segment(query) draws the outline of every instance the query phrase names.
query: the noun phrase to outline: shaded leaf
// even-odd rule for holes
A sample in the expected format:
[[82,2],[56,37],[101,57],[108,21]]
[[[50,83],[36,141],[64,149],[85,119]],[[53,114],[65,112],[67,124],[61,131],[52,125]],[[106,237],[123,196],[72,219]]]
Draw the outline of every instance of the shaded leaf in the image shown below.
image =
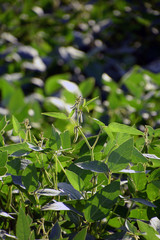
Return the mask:
[[144,199],[138,198],[132,198],[129,200],[141,203],[147,206],[156,208],[157,206],[150,202]]
[[61,229],[58,223],[57,221],[51,230],[49,237],[49,240],[56,240],[60,239],[61,233]]
[[109,169],[113,172],[118,172],[123,169],[127,167],[131,160],[131,158],[133,150],[133,139],[131,138],[119,146],[119,147],[110,153],[108,160],[108,165]]
[[117,201],[118,197],[120,193],[120,183],[117,181],[115,181],[110,184],[106,186],[99,191],[89,199],[87,201],[84,212],[85,217],[87,221],[91,222],[103,219],[104,218],[107,216],[111,209]]
[[74,189],[72,185],[67,183],[58,183],[58,188],[65,194],[69,196],[69,198],[74,199],[81,199],[82,197],[80,193],[75,189]]

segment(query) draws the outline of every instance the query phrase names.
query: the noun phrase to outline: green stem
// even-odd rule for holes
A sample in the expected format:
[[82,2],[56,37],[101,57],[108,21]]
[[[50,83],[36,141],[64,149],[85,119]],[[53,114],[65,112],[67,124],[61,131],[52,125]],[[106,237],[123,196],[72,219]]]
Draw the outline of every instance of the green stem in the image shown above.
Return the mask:
[[80,125],[78,128],[78,129],[80,132],[88,147],[91,152],[92,148],[89,142],[81,129]]
[[54,155],[55,161],[55,189],[59,188],[58,187],[58,160],[57,155]]

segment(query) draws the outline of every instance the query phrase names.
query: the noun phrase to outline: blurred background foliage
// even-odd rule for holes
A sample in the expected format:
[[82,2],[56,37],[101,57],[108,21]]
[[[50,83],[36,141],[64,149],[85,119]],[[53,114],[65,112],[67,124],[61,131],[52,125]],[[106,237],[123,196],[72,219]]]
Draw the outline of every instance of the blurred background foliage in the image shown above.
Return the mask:
[[[29,118],[34,128],[48,131],[50,124],[53,120],[41,115],[41,112],[56,111],[61,111],[69,114],[76,98],[80,95],[88,99],[98,96],[100,97],[89,106],[92,117],[98,118],[106,124],[112,121],[116,121],[131,125],[136,125],[143,131],[145,123],[154,127],[159,127],[160,123],[159,117],[160,113],[159,107],[160,91],[160,36],[159,32],[160,20],[160,2],[156,0],[149,1],[115,0],[93,0],[89,1],[63,0],[23,0],[8,1],[0,0],[0,84],[1,96],[0,109],[1,119],[5,114],[9,117],[12,113],[19,121]],[[91,126],[89,119],[84,115],[84,125],[88,134],[94,133],[98,127],[94,122]],[[55,120],[54,125],[62,131],[67,128],[73,130],[68,121]]]

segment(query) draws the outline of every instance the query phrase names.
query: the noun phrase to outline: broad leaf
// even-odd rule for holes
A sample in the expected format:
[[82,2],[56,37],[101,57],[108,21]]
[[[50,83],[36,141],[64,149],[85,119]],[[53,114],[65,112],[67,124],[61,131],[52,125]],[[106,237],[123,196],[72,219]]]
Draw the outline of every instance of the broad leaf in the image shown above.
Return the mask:
[[36,191],[36,195],[37,194],[41,196],[43,195],[44,196],[57,196],[61,194],[62,192],[58,190],[45,188],[46,189],[43,189]]
[[61,229],[58,223],[57,221],[51,230],[49,237],[49,240],[56,240],[60,239],[61,233]]
[[52,210],[56,211],[67,210],[67,211],[72,210],[62,202],[57,202],[54,200],[53,202],[49,203],[42,207],[42,210],[46,211],[47,210]]
[[26,188],[29,192],[32,192],[36,190],[38,186],[38,181],[37,170],[34,164],[30,165],[28,165],[23,172],[22,178],[22,182]]
[[127,125],[122,124],[114,122],[110,123],[108,127],[109,127],[112,132],[116,132],[129,134],[134,135],[144,135],[144,133],[134,128]]
[[156,208],[157,206],[150,202],[144,199],[138,198],[132,198],[129,200],[141,203],[147,206]]
[[58,187],[60,191],[61,191],[65,194],[68,195],[69,198],[74,199],[81,199],[82,197],[80,193],[75,189],[74,189],[72,185],[64,182],[63,184],[63,182],[61,183],[62,182],[58,183]]
[[62,119],[65,120],[69,118],[63,113],[59,112],[45,112],[47,113],[42,113],[43,115],[55,118],[60,119]]
[[146,233],[146,235],[144,235],[146,240],[152,240],[150,239],[159,240],[159,237],[157,237],[158,233],[153,227],[148,224],[138,220],[138,222],[137,220],[138,226],[140,230],[140,231]]
[[113,172],[117,172],[121,171],[121,170],[126,168],[131,161],[131,158],[133,150],[133,137],[122,144],[116,149],[111,153],[108,159],[108,166],[112,173]]
[[114,205],[117,201],[118,197],[120,193],[120,183],[117,181],[115,181],[103,188],[94,195],[89,199],[87,201],[86,206],[84,212],[85,217],[87,221],[91,222],[95,221],[100,220],[106,217]]
[[7,172],[7,168],[5,167],[0,167],[0,176],[4,176]]
[[8,159],[8,156],[6,151],[2,152],[0,152],[0,167],[5,167],[6,163]]
[[69,170],[66,170],[66,175],[70,183],[77,191],[81,191],[84,187],[84,183],[82,179],[75,173]]
[[71,148],[71,140],[70,135],[68,130],[67,130],[62,133],[60,135],[61,140],[62,148],[65,149]]
[[18,218],[16,226],[16,235],[18,239],[23,240],[28,240],[30,236],[30,232],[31,234],[29,223],[28,218],[25,213],[23,209],[24,208],[20,208],[18,216]]
[[87,228],[83,228],[80,232],[79,231],[73,239],[74,240],[85,240],[86,238],[87,232]]

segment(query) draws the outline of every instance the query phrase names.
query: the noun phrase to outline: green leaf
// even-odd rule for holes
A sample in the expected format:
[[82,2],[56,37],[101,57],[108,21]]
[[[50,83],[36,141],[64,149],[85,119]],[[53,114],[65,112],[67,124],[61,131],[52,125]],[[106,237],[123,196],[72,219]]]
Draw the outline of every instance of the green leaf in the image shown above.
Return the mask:
[[132,159],[132,163],[136,163],[134,164],[141,163],[147,163],[148,162],[146,158],[144,157],[142,153],[138,151],[138,149],[134,147],[133,150]]
[[56,128],[52,125],[52,127],[50,133],[48,145],[48,147],[50,147],[55,150],[59,150],[61,146],[61,139],[59,134]]
[[111,209],[117,201],[118,197],[120,193],[120,183],[117,181],[115,181],[103,188],[94,195],[89,199],[87,201],[84,212],[85,217],[87,221],[91,222],[100,220],[106,217],[110,211]]
[[132,234],[136,234],[138,232],[136,227],[131,223],[127,220],[125,222],[125,226],[129,232],[134,233]]
[[7,172],[8,169],[5,167],[0,167],[0,176],[4,176]]
[[9,106],[8,106],[11,113],[13,114],[18,113],[22,110],[25,105],[24,99],[24,95],[21,89],[16,89],[11,97],[9,104]]
[[16,226],[16,235],[18,239],[19,240],[28,240],[30,236],[31,233],[29,223],[28,218],[25,213],[23,209],[24,208],[20,208],[17,221]]
[[96,97],[95,97],[85,103],[85,106],[87,106],[99,98],[99,96],[98,96]]
[[6,165],[8,158],[7,151],[2,151],[4,152],[0,152],[0,167],[4,167]]
[[106,164],[102,162],[98,161],[88,161],[84,162],[80,162],[75,164],[77,166],[81,168],[82,169],[89,170],[93,172],[101,173],[108,172],[108,168]]
[[114,140],[114,136],[113,136],[112,132],[108,126],[104,126],[103,129],[107,134],[112,141]]
[[81,231],[76,234],[76,236],[72,239],[75,240],[85,240],[86,239],[87,231],[87,226],[85,229],[84,227]]
[[4,116],[0,121],[0,131],[4,130],[4,129],[7,124],[6,116]]
[[139,226],[140,231],[146,233],[145,236],[144,234],[146,240],[152,240],[150,239],[159,240],[159,237],[155,236],[160,234],[156,231],[155,231],[153,227],[148,224],[138,220],[137,222],[138,224],[138,228]]
[[42,113],[43,115],[55,118],[60,119],[67,120],[68,118],[64,113],[58,112],[45,112],[47,113]]
[[70,183],[75,189],[79,191],[83,190],[84,186],[84,183],[82,179],[75,173],[69,170],[66,170],[66,175]]
[[71,148],[71,141],[70,134],[68,130],[67,130],[62,133],[60,135],[61,140],[62,148],[65,149]]
[[22,179],[22,181],[24,185],[29,192],[32,192],[36,190],[38,186],[38,181],[37,170],[34,164],[30,165],[28,165],[23,172]]
[[160,199],[160,181],[158,180],[154,180],[156,181],[153,181],[147,185],[147,189],[146,193],[147,191],[147,195],[149,199],[149,200],[153,201],[159,199]]
[[114,132],[124,133],[134,135],[144,135],[144,133],[134,128],[127,125],[121,124],[119,123],[113,122],[108,125],[110,126],[108,126],[111,131]]
[[99,120],[95,118],[90,117],[92,120],[100,126],[104,127],[106,125],[104,123]]
[[79,87],[83,95],[84,98],[85,96],[85,98],[89,96],[92,92],[94,87],[95,82],[94,78],[89,78],[84,81],[80,83]]
[[148,221],[149,219],[147,211],[148,213],[148,209],[143,209],[139,208],[141,209],[137,208],[139,209],[133,209],[130,211],[129,220],[131,218],[140,220],[144,220]]
[[131,138],[119,146],[119,147],[110,153],[108,160],[108,165],[109,169],[113,172],[119,172],[121,170],[126,168],[131,161],[131,158],[133,150],[133,138]]
[[50,95],[57,91],[61,87],[59,83],[57,82],[61,79],[68,79],[70,78],[70,74],[66,73],[64,74],[59,74],[51,76],[50,77],[46,79],[45,84],[45,91],[47,95]]
[[139,164],[132,167],[131,169],[137,171],[142,172],[140,173],[132,174],[131,172],[131,177],[134,183],[136,190],[137,191],[141,191],[145,189],[147,183],[147,179],[146,175],[144,171],[144,167],[140,162]]
[[11,144],[7,146],[0,147],[0,151],[7,151],[9,155],[10,154],[11,154],[17,151],[22,150],[29,150],[27,143],[18,143],[16,144]]
[[21,126],[19,122],[15,116],[13,114],[12,117],[12,122],[14,131],[18,134],[21,128]]

